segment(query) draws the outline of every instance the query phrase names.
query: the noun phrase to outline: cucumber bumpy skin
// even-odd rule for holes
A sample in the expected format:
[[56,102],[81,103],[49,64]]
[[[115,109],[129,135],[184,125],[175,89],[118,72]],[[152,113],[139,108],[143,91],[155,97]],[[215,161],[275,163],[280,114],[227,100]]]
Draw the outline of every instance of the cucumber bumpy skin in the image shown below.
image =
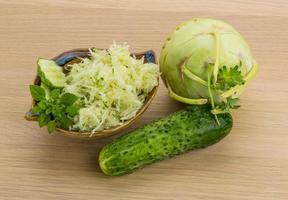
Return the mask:
[[233,126],[232,116],[228,113],[218,115],[220,125],[218,125],[213,114],[211,114],[210,107],[206,105],[192,105],[194,106],[189,106],[185,109],[169,115],[169,116],[151,123],[135,130],[117,139],[113,142],[105,146],[101,151],[99,155],[99,165],[104,174],[114,176],[121,175],[133,172],[134,170],[157,161],[192,150],[206,147],[219,141],[229,133]]

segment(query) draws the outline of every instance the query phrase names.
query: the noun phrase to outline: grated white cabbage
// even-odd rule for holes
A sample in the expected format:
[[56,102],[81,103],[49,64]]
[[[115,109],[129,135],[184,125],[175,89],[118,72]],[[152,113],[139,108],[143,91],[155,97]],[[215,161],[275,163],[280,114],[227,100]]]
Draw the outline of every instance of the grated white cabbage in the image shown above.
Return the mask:
[[63,91],[75,94],[80,98],[77,103],[81,106],[79,113],[74,119],[74,125],[69,128],[72,130],[89,131],[93,132],[110,128],[120,124],[133,117],[142,106],[148,93],[158,84],[159,69],[158,65],[151,63],[143,63],[144,59],[137,59],[130,56],[129,45],[116,45],[115,43],[107,50],[90,49],[91,58],[83,58],[81,62],[71,65],[72,68],[66,77],[66,83]]

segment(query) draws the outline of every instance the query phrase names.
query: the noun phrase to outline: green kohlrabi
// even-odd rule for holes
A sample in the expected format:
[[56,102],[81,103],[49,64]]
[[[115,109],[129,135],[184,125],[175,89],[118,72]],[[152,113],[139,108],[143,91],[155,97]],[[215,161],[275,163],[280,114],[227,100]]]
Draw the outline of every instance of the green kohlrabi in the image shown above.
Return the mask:
[[168,87],[170,96],[178,101],[189,104],[211,104],[212,109],[212,113],[217,114],[227,112],[232,108],[236,108],[238,99],[241,93],[247,84],[254,76],[258,68],[256,63],[252,56],[248,45],[240,34],[231,26],[219,20],[194,18],[179,25],[176,29],[167,39],[162,49],[160,57],[160,67],[164,83]]

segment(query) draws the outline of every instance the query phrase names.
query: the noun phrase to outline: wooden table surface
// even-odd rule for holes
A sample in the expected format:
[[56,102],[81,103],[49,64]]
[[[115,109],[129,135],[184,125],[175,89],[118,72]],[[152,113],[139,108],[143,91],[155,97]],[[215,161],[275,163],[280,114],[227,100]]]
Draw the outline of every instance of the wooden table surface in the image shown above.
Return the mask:
[[[124,0],[120,1],[112,0],[46,0],[16,0],[10,1],[0,0],[0,165],[0,199],[30,199],[41,200],[52,199],[62,200],[66,199],[129,200],[141,199],[226,200],[246,199],[253,200],[288,200],[288,45],[288,0],[273,0],[268,1],[256,0],[229,1],[165,0],[161,1],[153,0]],[[120,43],[125,41],[129,43],[132,51],[155,50],[158,56],[164,40],[178,23],[196,16],[222,19],[235,26],[244,36],[250,44],[254,55],[261,67],[258,75],[241,97],[241,108],[233,113],[235,123],[231,134],[219,143],[208,148],[192,152],[153,164],[132,174],[120,177],[107,177],[100,172],[97,161],[98,152],[101,147],[112,140],[111,138],[94,141],[86,141],[63,137],[58,134],[48,135],[45,129],[38,128],[37,124],[25,121],[23,116],[30,106],[31,100],[28,87],[36,73],[36,61],[38,57],[50,58],[66,50],[81,47],[97,47],[106,48],[115,40]],[[134,128],[179,109],[181,106],[168,98],[166,90],[162,84],[155,100]]]

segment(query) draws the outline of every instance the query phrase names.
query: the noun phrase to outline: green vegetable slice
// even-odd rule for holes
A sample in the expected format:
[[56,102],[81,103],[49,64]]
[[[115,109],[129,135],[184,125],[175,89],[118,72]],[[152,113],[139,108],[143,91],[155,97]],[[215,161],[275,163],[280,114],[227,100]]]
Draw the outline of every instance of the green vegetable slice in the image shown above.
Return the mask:
[[50,98],[50,92],[49,87],[42,82],[40,86],[40,87],[44,89],[45,93],[45,98],[48,99]]
[[55,88],[60,88],[64,87],[65,81],[65,75],[63,72],[61,67],[56,64],[53,60],[39,59],[38,62],[38,74],[40,77],[42,82],[48,86],[48,87]]

